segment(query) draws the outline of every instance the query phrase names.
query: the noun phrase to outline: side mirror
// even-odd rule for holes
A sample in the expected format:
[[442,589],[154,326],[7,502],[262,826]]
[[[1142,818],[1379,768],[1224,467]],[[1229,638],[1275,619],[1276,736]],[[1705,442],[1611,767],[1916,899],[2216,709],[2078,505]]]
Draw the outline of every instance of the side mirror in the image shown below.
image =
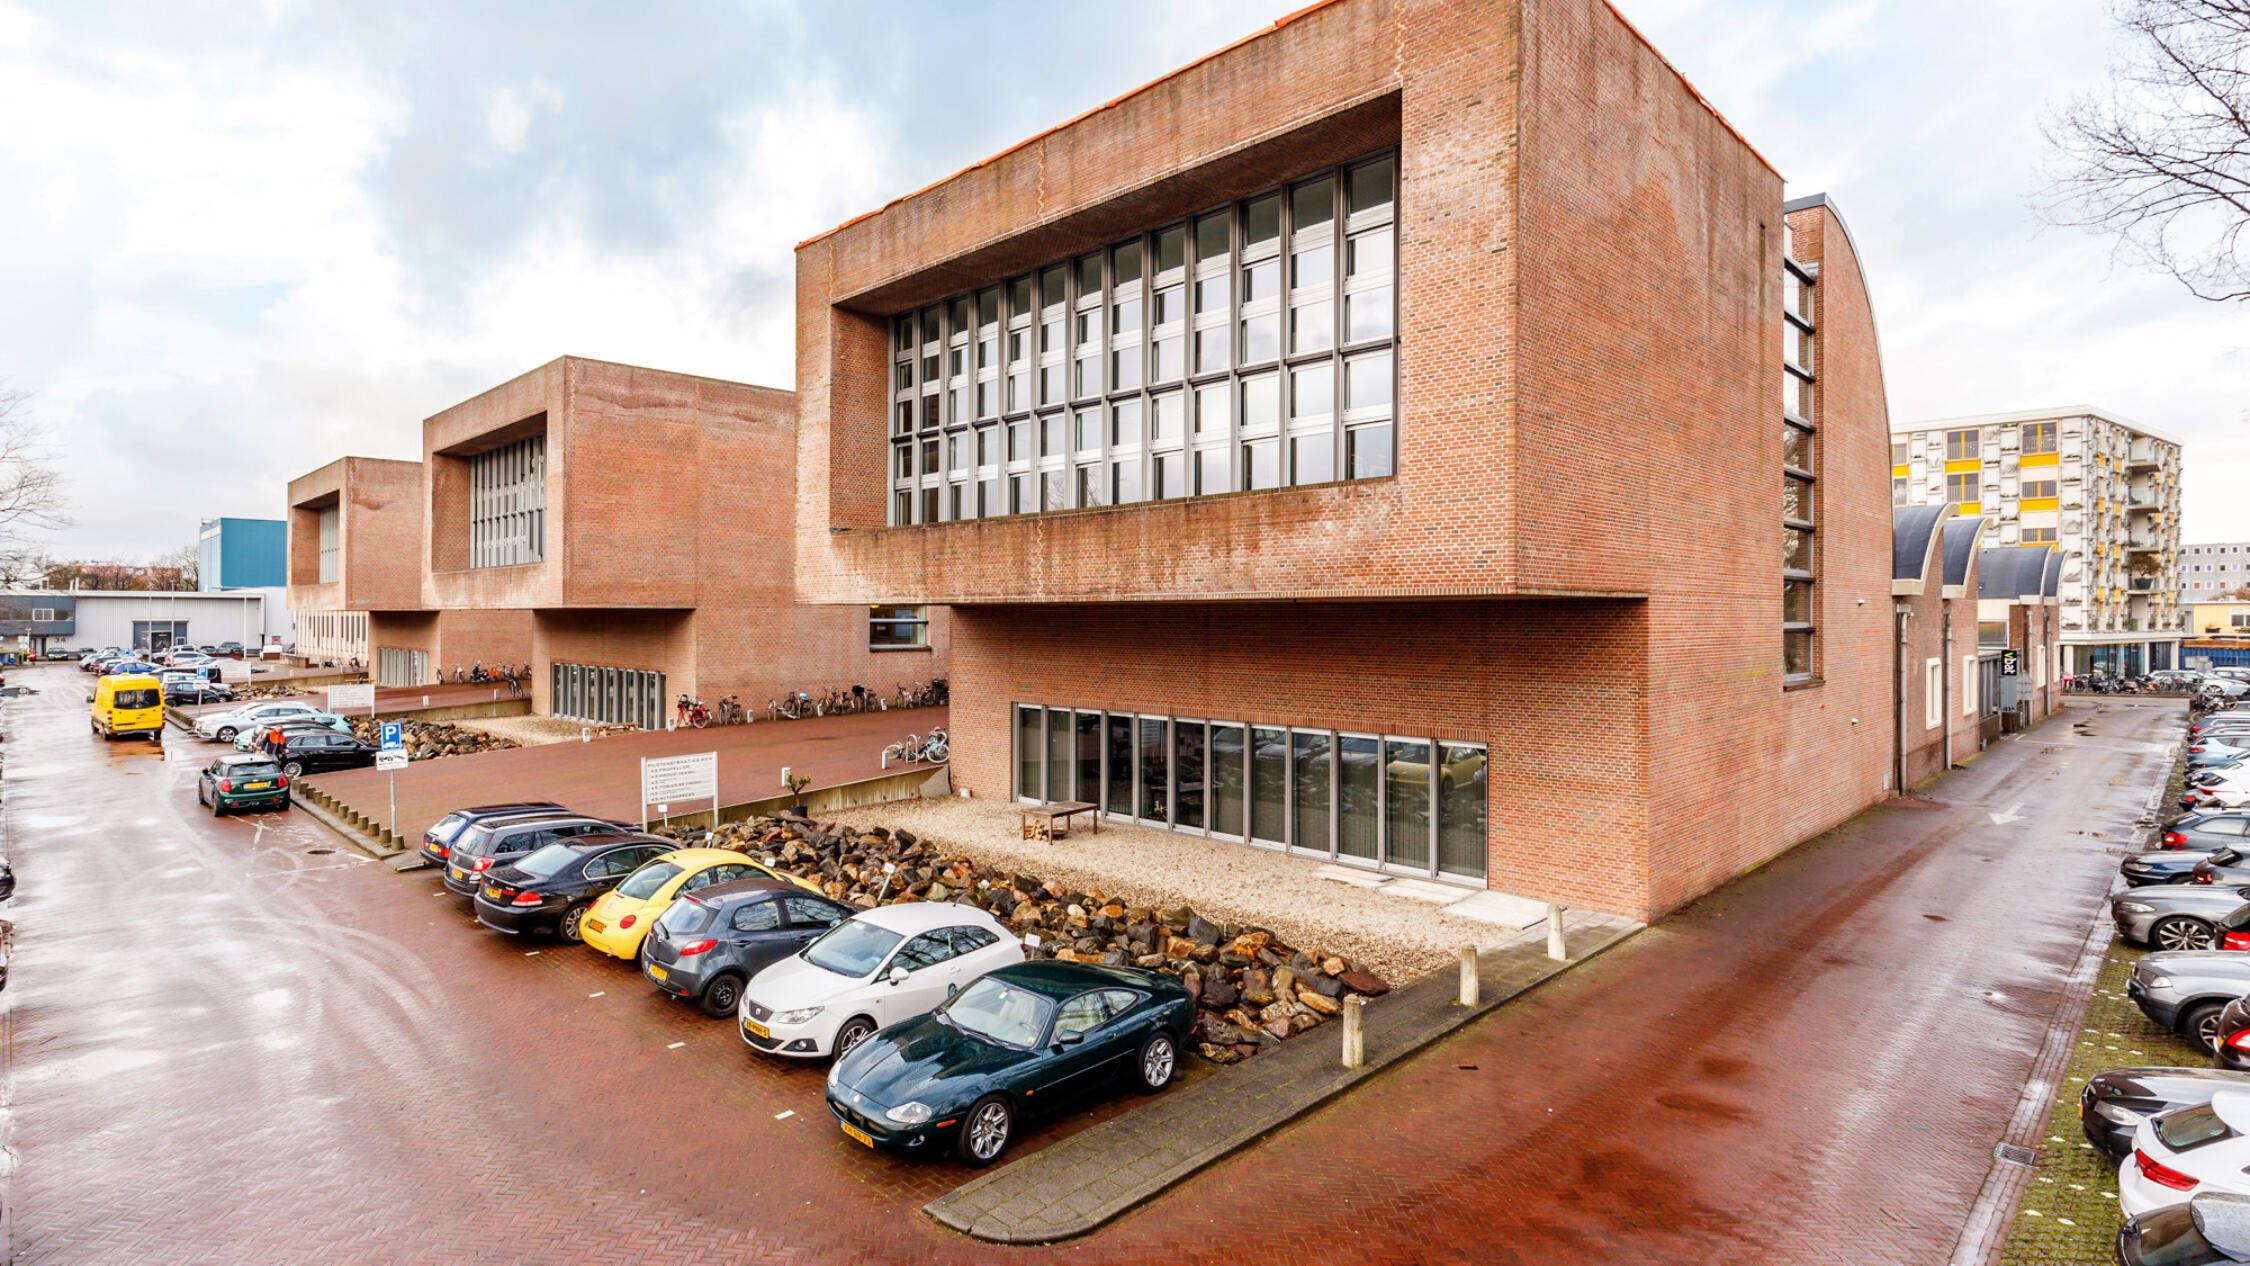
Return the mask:
[[949,998],[958,992],[959,987],[957,983],[949,982],[946,988],[946,993]]
[[1057,1033],[1054,1044],[1058,1050],[1076,1046],[1082,1043],[1084,1036],[1082,1032],[1072,1031],[1074,1032]]
[[909,973],[903,966],[894,966],[888,976],[888,982],[894,986],[902,984],[908,979]]

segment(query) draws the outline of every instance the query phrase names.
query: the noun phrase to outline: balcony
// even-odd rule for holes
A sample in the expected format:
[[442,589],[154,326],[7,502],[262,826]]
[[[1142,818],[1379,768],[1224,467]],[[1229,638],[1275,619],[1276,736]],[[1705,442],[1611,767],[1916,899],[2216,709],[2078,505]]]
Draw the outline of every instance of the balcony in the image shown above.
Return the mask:
[[2124,504],[2130,512],[2144,512],[2156,510],[2162,506],[2161,500],[2153,490],[2134,489],[2128,493]]
[[2157,552],[2164,548],[2162,542],[2153,538],[2141,537],[2133,537],[2128,540],[2126,547],[2129,552],[2140,553]]
[[2160,465],[2160,456],[2156,446],[2152,441],[2138,440],[2132,444],[2123,464],[2128,469],[2154,469]]
[[2154,593],[2158,591],[2157,578],[2149,576],[2135,576],[2130,579],[2128,586],[2129,590],[2136,593]]

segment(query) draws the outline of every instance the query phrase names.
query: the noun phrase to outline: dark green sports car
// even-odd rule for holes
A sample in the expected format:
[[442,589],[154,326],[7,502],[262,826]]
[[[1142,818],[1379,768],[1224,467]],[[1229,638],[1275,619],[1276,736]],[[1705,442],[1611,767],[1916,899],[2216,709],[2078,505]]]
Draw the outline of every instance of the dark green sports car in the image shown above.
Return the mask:
[[863,1040],[834,1064],[827,1083],[826,1100],[848,1136],[866,1145],[937,1152],[950,1147],[967,1164],[985,1166],[1003,1154],[1020,1119],[1052,1102],[1074,1099],[1124,1073],[1145,1092],[1160,1090],[1172,1080],[1195,1017],[1193,999],[1185,986],[1171,976],[1137,968],[1042,960],[1004,966],[974,980],[932,1013],[886,1028]]

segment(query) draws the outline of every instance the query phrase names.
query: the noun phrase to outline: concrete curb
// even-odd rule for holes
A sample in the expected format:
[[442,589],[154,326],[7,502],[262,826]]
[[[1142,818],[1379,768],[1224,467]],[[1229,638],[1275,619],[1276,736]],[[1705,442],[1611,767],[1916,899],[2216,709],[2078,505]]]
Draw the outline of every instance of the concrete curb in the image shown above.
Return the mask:
[[1440,970],[1367,1005],[1365,1067],[1343,1069],[1331,1028],[1325,1026],[1229,1072],[1211,1076],[966,1183],[923,1207],[934,1220],[979,1240],[1009,1244],[1046,1243],[1083,1236],[1559,974],[1566,972],[1644,929],[1645,925],[1611,915],[1577,911],[1565,917],[1571,960],[1559,963],[1546,958],[1544,924],[1479,957],[1485,987],[1479,1006],[1455,1006],[1457,982],[1452,972]]
[[333,800],[317,790],[301,783],[292,790],[291,804],[295,810],[302,811],[327,827],[355,849],[378,861],[385,861],[406,853],[405,849],[386,845],[346,823],[326,806],[333,805]]

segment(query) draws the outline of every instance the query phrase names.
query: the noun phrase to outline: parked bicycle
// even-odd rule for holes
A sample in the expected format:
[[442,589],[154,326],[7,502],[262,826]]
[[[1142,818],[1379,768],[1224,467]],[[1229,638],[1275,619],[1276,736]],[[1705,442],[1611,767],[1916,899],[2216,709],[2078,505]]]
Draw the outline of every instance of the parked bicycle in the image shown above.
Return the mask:
[[731,725],[748,723],[751,719],[736,696],[730,694],[721,698],[716,705],[715,718],[719,725]]
[[887,769],[894,760],[910,765],[923,763],[946,764],[949,758],[949,740],[943,728],[934,728],[926,738],[910,732],[903,742],[894,743],[885,748],[881,757],[881,765]]
[[703,702],[683,693],[678,696],[675,711],[675,728],[705,728],[709,723],[711,718],[709,710]]

